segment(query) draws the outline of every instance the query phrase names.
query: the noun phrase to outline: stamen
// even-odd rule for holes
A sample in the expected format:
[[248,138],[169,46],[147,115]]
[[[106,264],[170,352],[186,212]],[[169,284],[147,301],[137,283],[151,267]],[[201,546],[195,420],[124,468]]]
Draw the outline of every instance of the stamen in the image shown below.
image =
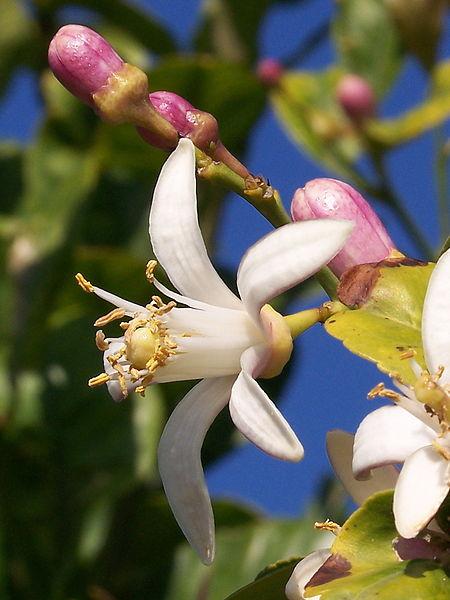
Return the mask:
[[99,318],[95,321],[94,326],[103,326],[115,320],[123,318],[125,315],[125,310],[120,308],[116,308],[111,311],[107,314]]
[[98,330],[96,333],[95,338],[95,342],[98,349],[103,352],[109,348],[109,344],[105,341],[105,336],[102,330]]
[[80,273],[75,274],[75,278],[78,284],[85,292],[89,293],[93,293],[94,291],[94,286]]
[[402,360],[411,359],[415,357],[416,355],[416,351],[413,349],[411,348],[401,353],[399,358]]
[[88,381],[88,386],[90,387],[94,387],[99,386],[105,383],[111,379],[110,376],[105,373],[102,373],[97,376],[92,378]]
[[382,397],[387,398],[397,403],[401,398],[400,394],[390,389],[386,389],[383,383],[378,383],[373,389],[369,391],[368,396],[367,394],[368,399],[373,399],[377,397]]
[[156,269],[157,265],[158,264],[156,260],[149,260],[146,266],[145,274],[147,279],[150,284],[153,284],[154,280],[154,270]]
[[315,522],[314,527],[319,530],[324,531],[329,531],[335,535],[338,535],[341,529],[341,526],[334,522],[329,519],[328,519],[324,522]]

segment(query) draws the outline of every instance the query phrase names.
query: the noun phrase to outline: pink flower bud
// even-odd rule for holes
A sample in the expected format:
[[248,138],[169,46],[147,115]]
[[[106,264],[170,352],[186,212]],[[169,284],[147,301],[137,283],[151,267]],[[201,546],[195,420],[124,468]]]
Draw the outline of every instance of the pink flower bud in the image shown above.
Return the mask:
[[99,34],[87,27],[79,25],[66,25],[59,29],[49,45],[48,58],[50,66],[55,76],[70,92],[89,105],[95,107],[92,101],[92,95],[105,85],[111,75],[119,71],[123,67],[124,63],[108,42]]
[[394,244],[382,223],[369,204],[357,191],[347,184],[338,180],[322,178],[313,180],[307,183],[304,188],[297,189],[294,195],[291,206],[291,213],[294,221],[312,220],[322,218],[340,219],[352,221],[355,225],[354,229],[343,248],[328,265],[339,278],[344,271],[356,265],[374,262],[378,262],[387,258],[395,248]]
[[268,87],[273,87],[277,85],[283,73],[284,69],[283,65],[277,60],[273,58],[267,58],[260,61],[257,66],[257,75],[262,84]]
[[359,76],[354,74],[346,74],[340,81],[336,89],[336,96],[338,101],[350,119],[356,122],[360,122],[375,115],[376,105],[376,99],[375,94],[371,86],[366,80]]

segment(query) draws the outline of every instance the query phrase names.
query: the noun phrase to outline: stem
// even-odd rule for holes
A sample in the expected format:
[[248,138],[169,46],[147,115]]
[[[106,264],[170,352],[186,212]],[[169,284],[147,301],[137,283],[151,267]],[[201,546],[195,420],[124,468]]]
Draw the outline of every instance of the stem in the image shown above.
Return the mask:
[[335,314],[344,310],[348,310],[347,307],[337,300],[336,302],[327,302],[319,307],[305,310],[283,317],[285,322],[289,327],[292,338],[296,337],[318,322],[323,323],[330,317]]
[[316,273],[316,279],[330,298],[332,300],[337,300],[337,288],[339,280],[329,268],[325,266]]
[[449,194],[448,178],[447,171],[447,164],[449,156],[449,149],[446,142],[443,127],[437,127],[435,130],[436,163],[437,201],[437,205],[440,228],[440,235],[441,245],[444,244],[450,232]]

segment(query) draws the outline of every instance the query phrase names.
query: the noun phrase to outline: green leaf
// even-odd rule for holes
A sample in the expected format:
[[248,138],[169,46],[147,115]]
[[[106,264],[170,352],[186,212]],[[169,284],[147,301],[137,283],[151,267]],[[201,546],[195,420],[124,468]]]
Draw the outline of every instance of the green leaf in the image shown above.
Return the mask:
[[[399,69],[401,58],[400,41],[394,22],[384,2],[377,0],[341,0],[338,4],[338,13],[334,25],[333,31],[338,50],[341,56],[343,68],[349,72],[359,74],[371,83],[377,95],[381,95],[389,89]],[[379,40],[382,31],[382,42]]]
[[326,321],[325,328],[329,334],[343,341],[344,345],[352,352],[376,363],[379,369],[396,377],[405,383],[414,383],[415,377],[408,360],[403,360],[402,355],[411,348],[415,353],[415,360],[424,368],[426,367],[423,355],[421,335],[421,320],[422,308],[429,278],[435,265],[431,263],[426,265],[381,267],[375,285],[371,290],[368,299],[357,309],[344,311],[334,315]]
[[283,563],[275,565],[278,568],[268,572],[264,577],[259,577],[253,582],[227,597],[227,600],[253,600],[260,598],[266,600],[282,600],[284,597],[284,589],[299,559],[292,559],[292,561],[286,561],[287,564]]
[[424,600],[443,600],[448,597],[449,579],[439,560],[434,561],[418,559],[400,561],[394,549],[393,542],[398,538],[392,512],[393,491],[377,493],[367,500],[345,523],[331,548],[332,555],[325,564],[314,576],[306,590],[305,597],[320,595],[321,600],[370,600],[374,598],[382,600],[409,600],[413,598]]
[[386,146],[392,146],[404,143],[445,122],[450,117],[450,60],[437,65],[432,75],[430,96],[420,105],[393,119],[379,120],[374,120],[369,123],[366,130],[367,135],[373,140]]
[[363,149],[354,129],[350,127],[335,99],[334,91],[342,72],[335,68],[321,72],[296,72],[286,73],[282,78],[279,86],[271,93],[271,98],[275,112],[291,138],[314,157],[317,161],[326,165],[337,172],[356,179],[352,166]]

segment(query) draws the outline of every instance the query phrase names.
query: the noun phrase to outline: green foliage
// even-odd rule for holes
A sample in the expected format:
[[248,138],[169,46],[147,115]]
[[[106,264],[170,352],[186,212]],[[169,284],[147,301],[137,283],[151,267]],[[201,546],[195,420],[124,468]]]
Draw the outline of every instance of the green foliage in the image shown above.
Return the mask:
[[326,321],[325,328],[329,334],[341,340],[347,348],[356,354],[376,363],[381,370],[394,376],[405,383],[413,383],[416,379],[408,361],[401,356],[410,349],[414,351],[416,361],[425,369],[421,337],[421,320],[422,308],[428,281],[434,265],[429,264],[425,266],[407,266],[383,267],[379,269],[379,276],[368,298],[362,306],[354,310],[348,310],[335,314]]
[[[379,97],[386,92],[392,84],[400,66],[402,57],[400,42],[394,22],[384,2],[377,0],[342,0],[338,5],[337,17],[334,22],[333,33],[342,63],[343,68],[348,72],[357,74],[365,78],[372,86]],[[380,32],[382,32],[382,43],[380,43]]]
[[306,590],[306,597],[320,595],[322,600],[341,600],[355,598],[367,599],[376,597],[384,600],[395,598],[399,600],[414,598],[443,600],[448,597],[449,578],[439,561],[417,559],[400,561],[393,547],[393,542],[397,537],[391,506],[392,500],[392,492],[383,492],[373,496],[357,511],[351,516],[342,528],[331,548],[332,554],[328,562],[327,574],[323,576],[324,583],[320,582],[320,570]]

